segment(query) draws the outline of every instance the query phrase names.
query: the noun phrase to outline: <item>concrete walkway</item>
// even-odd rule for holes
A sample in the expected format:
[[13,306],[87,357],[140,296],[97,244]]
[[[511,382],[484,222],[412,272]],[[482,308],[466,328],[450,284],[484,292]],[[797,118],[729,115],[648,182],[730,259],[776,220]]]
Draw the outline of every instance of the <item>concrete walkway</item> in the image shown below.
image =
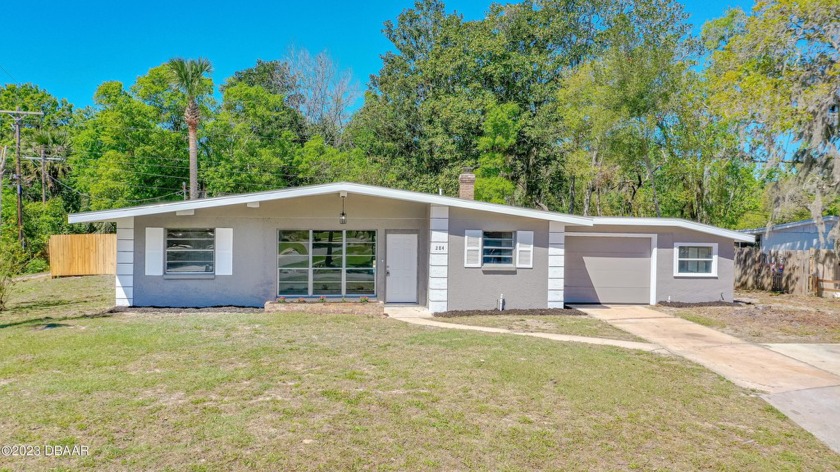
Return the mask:
[[613,346],[650,352],[663,351],[661,347],[655,344],[599,338],[548,333],[516,331],[500,328],[477,326],[435,321],[430,313],[421,307],[411,306],[388,306],[385,311],[388,316],[397,320],[417,325],[441,328],[501,334],[508,334],[541,338],[557,341],[583,343],[607,346]]
[[641,306],[574,306],[579,310],[651,342],[658,344],[670,352],[695,362],[725,377],[738,385],[764,392],[763,398],[805,429],[811,432],[836,452],[840,453],[840,376],[762,346],[750,343],[706,327]]

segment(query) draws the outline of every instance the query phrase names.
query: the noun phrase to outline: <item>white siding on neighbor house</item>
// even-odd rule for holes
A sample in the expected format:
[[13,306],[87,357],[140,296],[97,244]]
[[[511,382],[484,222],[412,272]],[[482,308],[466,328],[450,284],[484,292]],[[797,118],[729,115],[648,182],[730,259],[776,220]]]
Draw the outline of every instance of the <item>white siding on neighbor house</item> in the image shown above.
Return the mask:
[[430,239],[428,293],[428,307],[430,312],[434,313],[448,311],[448,286],[449,230],[449,207],[431,204],[430,209]]
[[562,223],[554,222],[549,222],[549,229],[548,256],[548,285],[547,300],[548,308],[564,308],[564,289],[565,267],[565,227]]
[[773,229],[766,235],[762,233],[758,235],[762,239],[761,248],[763,252],[793,250],[830,249],[834,249],[834,241],[829,238],[829,234],[837,221],[826,221],[823,236],[823,243],[820,242],[820,234],[815,223],[810,223],[787,228]]
[[134,267],[134,217],[117,220],[117,268],[115,280],[115,302],[116,306],[133,306],[133,301],[134,279],[133,273]]

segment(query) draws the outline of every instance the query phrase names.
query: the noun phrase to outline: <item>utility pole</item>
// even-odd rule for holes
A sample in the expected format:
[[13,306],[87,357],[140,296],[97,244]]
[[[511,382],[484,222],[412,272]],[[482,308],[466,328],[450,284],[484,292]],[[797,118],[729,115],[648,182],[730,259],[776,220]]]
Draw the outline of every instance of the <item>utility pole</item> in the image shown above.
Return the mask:
[[5,168],[7,148],[8,147],[4,146],[0,155],[0,229],[2,229],[2,209],[3,187],[3,180],[5,172]]
[[22,111],[18,110],[0,110],[0,113],[8,114],[13,118],[15,130],[16,152],[16,179],[17,207],[18,235],[19,242],[25,250],[25,244],[23,226],[22,197],[22,175],[20,149],[20,128],[22,120],[27,116],[43,116],[43,112],[34,112]]
[[42,145],[40,154],[41,154],[41,173],[42,195],[42,204],[46,204],[46,162],[45,147],[46,146]]

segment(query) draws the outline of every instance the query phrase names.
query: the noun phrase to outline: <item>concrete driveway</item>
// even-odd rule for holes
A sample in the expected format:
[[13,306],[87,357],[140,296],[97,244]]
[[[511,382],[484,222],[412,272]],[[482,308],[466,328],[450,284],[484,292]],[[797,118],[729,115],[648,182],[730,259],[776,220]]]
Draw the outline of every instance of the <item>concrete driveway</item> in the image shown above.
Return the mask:
[[807,344],[786,343],[782,344],[762,344],[767,348],[832,373],[836,375],[840,376],[840,344]]
[[[822,369],[805,361],[795,359],[782,349],[778,352],[767,347],[750,343],[706,327],[641,306],[584,306],[575,308],[662,347],[673,353],[695,362],[725,377],[738,385],[763,392],[763,398],[798,424],[824,442],[836,452],[840,453],[840,375]],[[825,365],[840,365],[831,348],[810,351],[811,358],[822,358]]]

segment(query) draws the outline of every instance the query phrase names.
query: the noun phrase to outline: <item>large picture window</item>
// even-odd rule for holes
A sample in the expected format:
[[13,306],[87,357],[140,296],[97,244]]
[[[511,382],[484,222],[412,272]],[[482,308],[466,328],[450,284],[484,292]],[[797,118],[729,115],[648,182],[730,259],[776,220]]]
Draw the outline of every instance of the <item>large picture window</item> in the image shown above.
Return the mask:
[[716,243],[676,243],[674,249],[674,275],[685,277],[712,277],[717,276],[717,264],[718,248]]
[[167,274],[177,274],[214,273],[214,267],[215,233],[214,229],[166,229],[165,269]]
[[278,296],[375,296],[375,231],[337,230],[312,230],[290,231],[280,230],[278,237]]

